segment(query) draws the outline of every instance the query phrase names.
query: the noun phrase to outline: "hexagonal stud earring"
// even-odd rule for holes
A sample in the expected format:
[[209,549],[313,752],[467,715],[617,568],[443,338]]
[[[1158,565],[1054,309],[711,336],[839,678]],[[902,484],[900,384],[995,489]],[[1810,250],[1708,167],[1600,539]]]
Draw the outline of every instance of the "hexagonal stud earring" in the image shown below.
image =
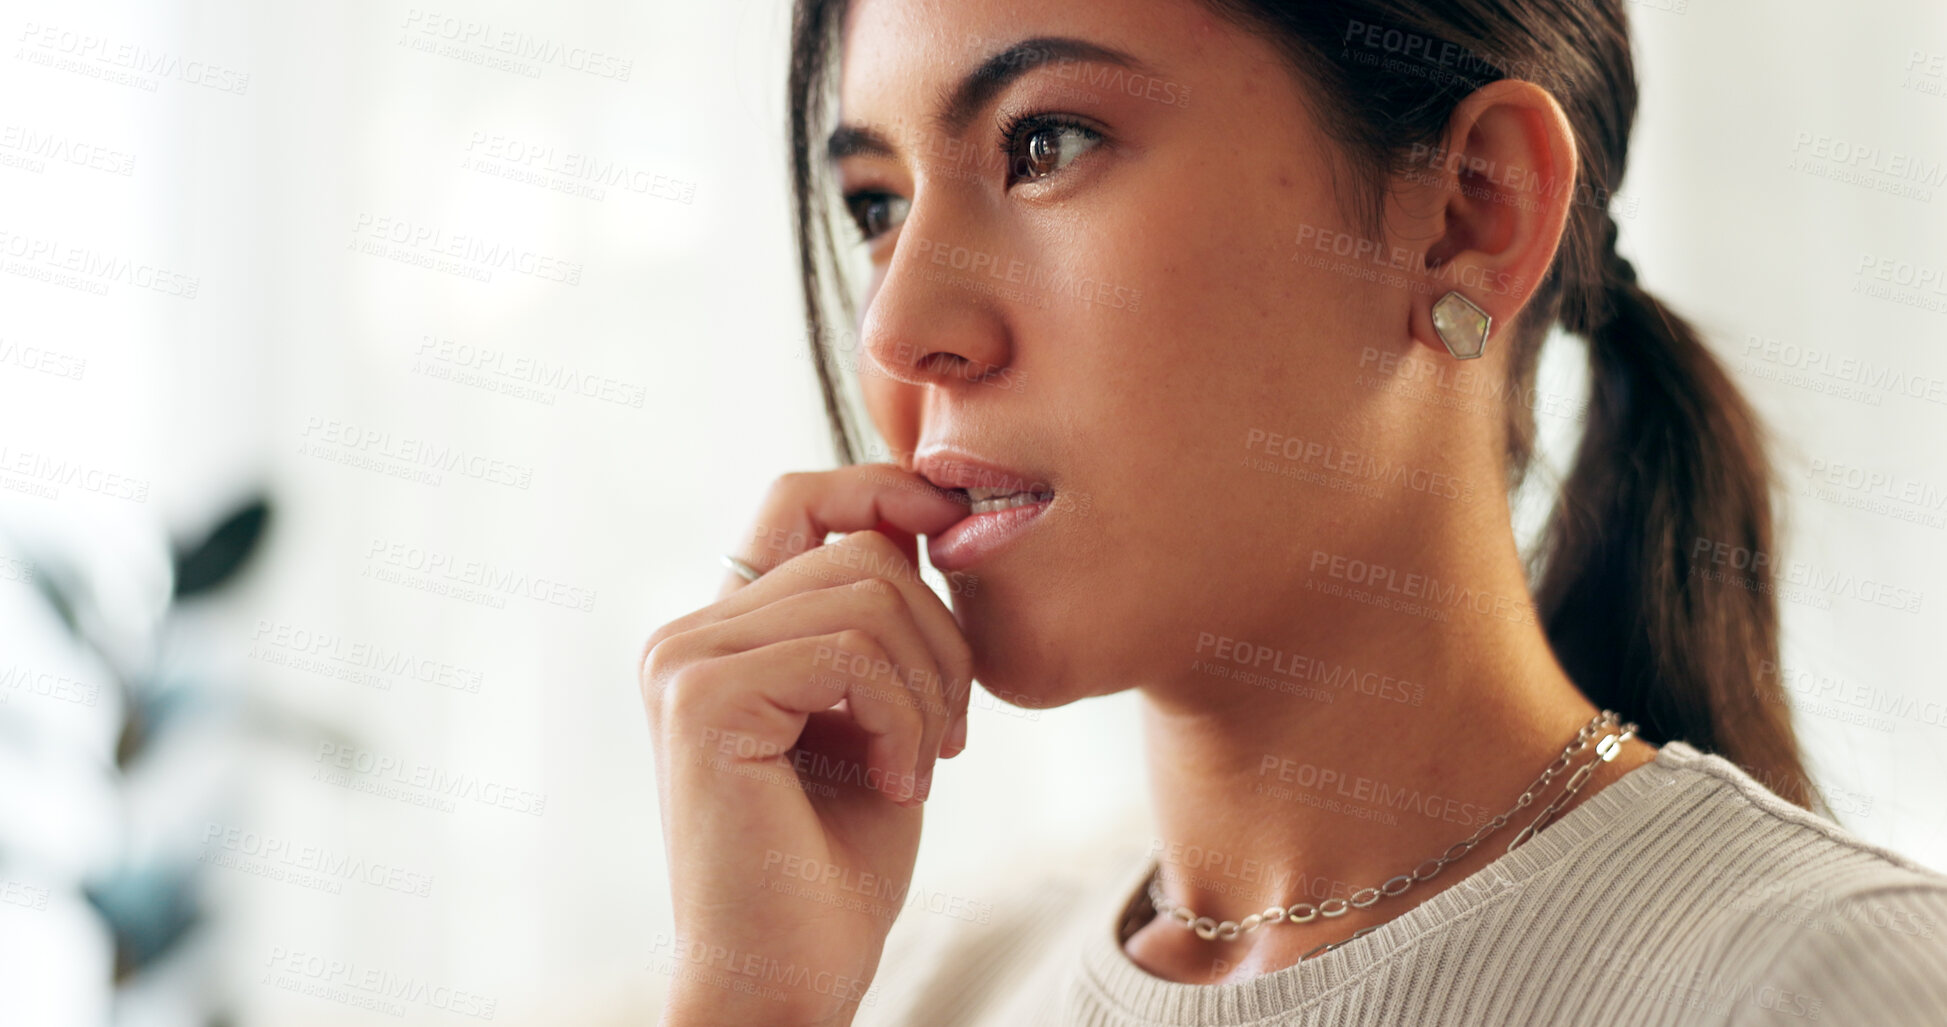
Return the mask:
[[1482,356],[1491,324],[1491,316],[1457,291],[1449,291],[1436,302],[1431,310],[1432,323],[1449,352],[1457,359],[1473,359]]

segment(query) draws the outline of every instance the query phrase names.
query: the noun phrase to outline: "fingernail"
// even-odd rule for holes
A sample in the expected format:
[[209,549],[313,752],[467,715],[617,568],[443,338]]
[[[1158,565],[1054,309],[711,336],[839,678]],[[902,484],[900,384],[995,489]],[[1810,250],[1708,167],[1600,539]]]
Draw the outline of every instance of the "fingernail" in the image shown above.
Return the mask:
[[967,717],[964,713],[955,718],[946,735],[945,748],[955,754],[965,749],[967,740]]

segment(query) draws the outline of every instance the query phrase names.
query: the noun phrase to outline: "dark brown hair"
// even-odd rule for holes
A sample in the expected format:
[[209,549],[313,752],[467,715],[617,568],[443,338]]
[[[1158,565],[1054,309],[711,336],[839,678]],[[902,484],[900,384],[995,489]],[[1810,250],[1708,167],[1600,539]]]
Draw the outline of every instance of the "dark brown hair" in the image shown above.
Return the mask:
[[[1638,95],[1623,0],[1201,0],[1214,12],[1273,41],[1305,83],[1313,112],[1341,148],[1347,207],[1377,239],[1387,185],[1437,151],[1457,104],[1481,85],[1504,78],[1527,79],[1549,90],[1565,111],[1579,151],[1575,195],[1556,261],[1501,344],[1514,347],[1505,395],[1530,399],[1543,340],[1555,323],[1587,340],[1592,381],[1586,432],[1530,570],[1539,613],[1557,658],[1589,700],[1637,722],[1652,744],[1678,738],[1736,762],[1780,796],[1804,808],[1819,799],[1800,758],[1779,667],[1779,621],[1769,560],[1724,582],[1697,556],[1731,547],[1768,555],[1773,551],[1772,480],[1763,425],[1691,326],[1639,286],[1632,265],[1618,254],[1609,200],[1622,177]],[[853,294],[837,282],[840,264],[823,154],[813,147],[830,115],[832,62],[846,0],[799,0],[795,9],[789,87],[793,198],[809,340],[837,455],[844,464],[856,460],[856,435],[830,344],[834,309],[855,324]],[[1509,486],[1519,485],[1534,455],[1535,420],[1529,401],[1507,403]]]

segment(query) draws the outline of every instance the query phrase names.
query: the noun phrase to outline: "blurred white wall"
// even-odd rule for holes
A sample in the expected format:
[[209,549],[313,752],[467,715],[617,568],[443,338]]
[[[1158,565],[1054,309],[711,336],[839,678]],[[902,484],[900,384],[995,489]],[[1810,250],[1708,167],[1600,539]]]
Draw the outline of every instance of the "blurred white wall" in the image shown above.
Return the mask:
[[[830,463],[814,382],[803,356],[786,202],[783,90],[787,6],[779,0],[621,5],[7,2],[0,31],[0,454],[50,456],[147,486],[141,500],[71,484],[45,496],[1,458],[0,521],[19,538],[81,540],[112,577],[155,589],[159,535],[192,531],[257,482],[278,504],[269,548],[241,586],[190,627],[212,670],[264,705],[341,729],[340,749],[262,741],[203,754],[232,799],[156,816],[143,838],[207,854],[219,917],[205,943],[207,992],[248,1024],[450,1023],[461,1009],[510,1024],[645,1022],[665,979],[651,967],[653,937],[668,928],[651,761],[632,669],[652,626],[709,601],[729,549],[772,477]],[[1947,596],[1947,172],[1947,9],[1913,0],[1850,4],[1659,0],[1634,5],[1643,93],[1621,242],[1649,285],[1704,325],[1788,446],[1789,554],[1810,578],[1787,605],[1786,675],[1815,768],[1855,832],[1947,870],[1947,831],[1932,784],[1947,778],[1947,689],[1938,660]],[[1051,712],[975,709],[969,748],[936,789],[918,876],[979,900],[996,839],[1026,864],[1141,815],[1132,703],[1124,696]],[[51,1022],[103,971],[99,939],[31,903],[0,903],[0,937],[54,959],[0,962],[0,1021]],[[376,1010],[288,990],[322,960],[425,984],[427,997]],[[384,868],[374,880],[276,880],[307,849]],[[512,33],[555,58],[512,60],[449,37],[461,21]],[[1840,575],[1920,593],[1918,612],[1895,610],[1823,584]],[[533,595],[452,588],[474,566],[545,582]],[[591,193],[557,169],[590,163],[629,172]],[[93,838],[105,816],[62,803],[58,829]],[[26,650],[24,622],[0,623],[0,670]],[[431,446],[462,458],[429,476],[410,461]],[[182,1023],[160,999],[131,1020]],[[15,610],[23,576],[0,574]]]

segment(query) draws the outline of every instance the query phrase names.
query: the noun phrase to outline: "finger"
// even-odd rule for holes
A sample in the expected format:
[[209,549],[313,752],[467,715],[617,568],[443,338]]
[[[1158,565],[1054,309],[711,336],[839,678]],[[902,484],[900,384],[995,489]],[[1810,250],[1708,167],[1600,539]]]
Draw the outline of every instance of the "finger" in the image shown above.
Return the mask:
[[[967,700],[971,693],[970,662],[960,666],[955,679],[944,669],[933,646],[942,645],[950,651],[965,651],[965,643],[948,613],[943,630],[951,634],[937,643],[927,638],[914,609],[915,600],[896,582],[869,576],[844,585],[798,593],[692,631],[683,637],[684,647],[702,646],[713,652],[727,653],[748,649],[786,637],[816,636],[856,626],[870,632],[892,656],[892,665],[872,668],[873,687],[900,688],[913,692],[926,721],[921,746],[922,800],[930,789],[932,770],[956,721],[963,722]],[[862,654],[836,652],[827,654],[831,663],[863,660]],[[939,606],[937,597],[920,584],[917,602]],[[964,724],[960,730],[964,748]]]
[[954,719],[949,728],[940,752],[940,759],[950,759],[965,751],[967,743],[968,714],[963,711]]
[[[856,627],[870,634],[891,657],[891,664],[871,670],[872,687],[913,689],[928,721],[929,742],[943,740],[955,713],[945,694],[944,676],[919,627],[903,593],[882,578],[863,578],[849,584],[795,594],[745,613],[694,629],[670,641],[688,660],[733,654],[794,638],[817,637]],[[825,669],[843,662],[860,670],[860,662],[872,654],[832,651],[819,665]]]
[[717,616],[731,616],[798,591],[876,577],[889,582],[899,589],[942,675],[942,695],[956,713],[964,711],[972,680],[972,652],[953,614],[897,550],[894,543],[876,531],[862,531],[851,534],[779,566],[773,573],[713,607]]
[[[890,463],[848,465],[831,471],[787,474],[777,479],[762,506],[751,531],[735,555],[763,573],[809,549],[822,545],[828,533],[871,530],[884,523],[907,535],[935,534],[966,517],[970,509],[917,474]],[[729,595],[750,584],[734,572],[729,574],[720,595]],[[916,541],[908,562],[917,564]]]
[[870,634],[855,628],[829,634],[796,639],[689,664],[676,674],[664,697],[670,707],[664,719],[669,730],[701,740],[710,731],[716,739],[732,738],[740,760],[773,764],[796,745],[810,715],[828,710],[844,699],[847,714],[870,739],[866,766],[827,768],[881,792],[902,805],[917,805],[918,757],[924,727],[922,714],[908,691],[870,687],[847,666],[814,673],[821,650],[866,653],[877,659],[890,659]]

